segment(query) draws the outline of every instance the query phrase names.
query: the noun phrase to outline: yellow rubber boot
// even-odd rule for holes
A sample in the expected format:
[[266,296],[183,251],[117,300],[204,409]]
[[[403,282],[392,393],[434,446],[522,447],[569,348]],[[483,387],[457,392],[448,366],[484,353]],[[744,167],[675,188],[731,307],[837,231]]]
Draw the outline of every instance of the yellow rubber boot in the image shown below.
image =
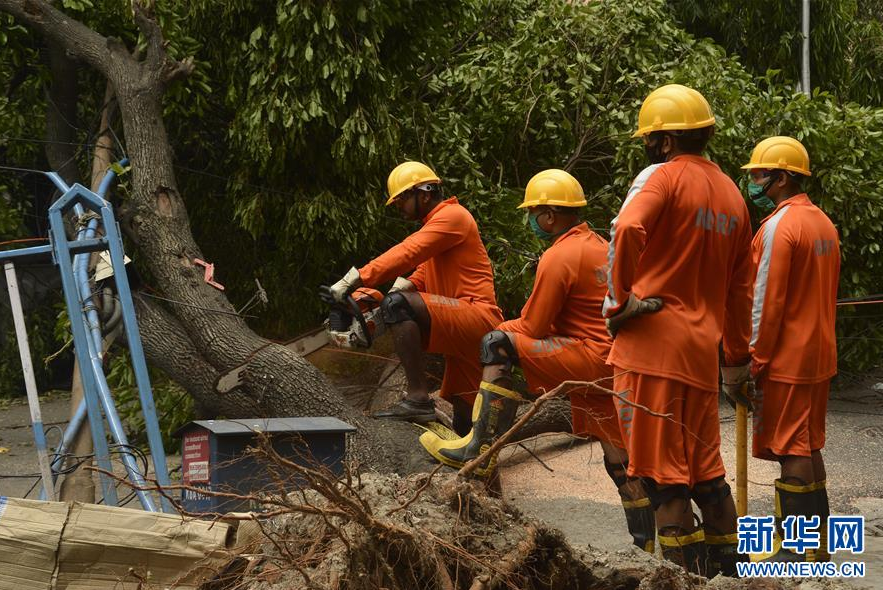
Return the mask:
[[[515,419],[517,407],[524,400],[519,393],[492,383],[483,381],[473,406],[472,420],[473,426],[470,432],[464,437],[453,440],[445,440],[429,430],[420,436],[420,442],[427,451],[440,462],[454,468],[461,468],[468,462],[477,457],[491,446],[496,439],[511,427]],[[496,467],[496,454],[474,472],[479,477],[488,477]]]

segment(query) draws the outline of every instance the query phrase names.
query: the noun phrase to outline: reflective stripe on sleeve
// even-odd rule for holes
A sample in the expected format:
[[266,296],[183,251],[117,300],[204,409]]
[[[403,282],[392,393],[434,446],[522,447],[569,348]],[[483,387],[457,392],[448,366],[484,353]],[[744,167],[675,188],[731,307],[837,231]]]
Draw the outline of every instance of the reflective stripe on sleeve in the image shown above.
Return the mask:
[[615,255],[615,237],[616,233],[615,229],[619,216],[626,207],[631,201],[643,188],[650,177],[657,169],[664,165],[664,163],[650,165],[641,171],[635,179],[629,189],[617,216],[611,222],[610,238],[608,250],[608,292],[602,304],[602,315],[606,317],[609,309],[617,307],[619,303],[616,299],[613,283],[613,271]]
[[762,226],[763,235],[761,243],[761,256],[758,266],[754,287],[752,313],[752,330],[750,342],[750,346],[754,347],[758,338],[767,286],[770,262],[772,257],[773,245],[777,226],[791,205],[786,205]]

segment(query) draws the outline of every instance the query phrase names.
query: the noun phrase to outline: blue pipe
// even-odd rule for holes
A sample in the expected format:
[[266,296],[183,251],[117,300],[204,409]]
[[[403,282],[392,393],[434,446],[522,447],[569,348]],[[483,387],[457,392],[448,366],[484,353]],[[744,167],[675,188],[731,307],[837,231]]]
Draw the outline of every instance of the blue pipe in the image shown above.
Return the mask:
[[60,192],[65,193],[70,190],[70,188],[57,172],[45,172],[44,174],[53,182]]
[[61,443],[54,454],[54,457],[51,464],[55,472],[57,464],[62,460],[74,438],[77,434],[86,418],[87,411],[85,399],[82,399],[75,412],[71,418],[63,433]]
[[[101,468],[107,471],[112,470],[101,410],[101,403],[98,397],[95,384],[95,374],[86,368],[90,363],[88,357],[88,350],[91,339],[86,332],[84,319],[80,311],[81,305],[73,269],[70,245],[66,233],[61,209],[53,205],[49,210],[50,229],[52,238],[54,260],[60,268],[60,274],[63,285],[63,292],[71,320],[71,331],[74,339],[75,351],[80,366],[83,383],[84,397],[88,410],[86,414],[89,420],[96,461]],[[113,482],[109,477],[102,473],[100,477],[103,498],[106,504],[115,506],[117,502],[116,490]]]
[[[122,238],[109,206],[106,204],[100,209],[112,264],[115,269],[124,269],[113,276],[117,289],[124,327],[138,389],[147,437],[153,461],[157,482],[162,487],[168,487],[170,483],[166,458],[147,366],[138,328],[135,309],[127,276],[124,267],[125,263],[122,245]],[[161,499],[164,512],[175,513],[174,506],[164,494]]]
[[[117,411],[103,371],[103,365],[100,349],[96,349],[92,340],[88,340],[88,352],[92,370],[98,390],[99,396],[112,436],[120,446],[127,447],[129,443]],[[123,452],[122,459],[130,480],[139,488],[147,487],[147,483],[138,468],[137,462],[131,454]],[[156,513],[156,507],[151,496],[143,490],[136,489],[135,492],[145,510]],[[85,285],[88,294],[88,276]],[[82,292],[83,282],[78,282]]]

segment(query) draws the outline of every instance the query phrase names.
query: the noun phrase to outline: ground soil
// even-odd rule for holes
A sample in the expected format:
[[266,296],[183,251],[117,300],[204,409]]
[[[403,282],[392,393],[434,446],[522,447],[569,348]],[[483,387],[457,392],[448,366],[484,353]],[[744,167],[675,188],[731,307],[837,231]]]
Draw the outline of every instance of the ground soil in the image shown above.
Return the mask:
[[[658,564],[631,548],[618,498],[603,468],[599,445],[558,434],[542,436],[504,450],[501,456],[504,502],[491,510],[500,517],[485,524],[478,532],[500,555],[518,545],[528,527],[541,531],[549,550],[571,563],[582,562],[597,579],[604,579],[600,568],[634,570],[637,564],[649,564],[638,579],[645,588],[651,578],[657,582],[671,573],[660,573]],[[883,452],[883,427],[879,426],[883,408],[883,393],[873,386],[883,380],[882,376],[871,376],[859,382],[837,384],[832,392],[828,417],[828,438],[825,452],[833,513],[866,515],[866,553],[848,558],[865,560],[869,575],[859,583],[849,582],[852,587],[883,588],[883,480],[879,463]],[[32,489],[37,468],[27,407],[22,399],[0,406],[0,495],[36,497]],[[396,513],[396,518],[409,519],[410,531],[429,526],[438,534],[450,529],[458,514],[445,499],[450,492],[433,484],[413,507]],[[775,464],[750,460],[749,513],[761,515],[772,514],[772,482],[779,468]],[[374,499],[391,506],[411,497],[424,481],[419,475],[404,479],[390,475],[370,483]],[[401,385],[394,370],[373,370],[370,380],[361,375],[358,380],[366,387],[385,387],[386,397],[365,396],[366,412],[397,396]],[[729,473],[734,473],[733,414],[728,405],[721,404],[722,453]],[[44,398],[42,405],[44,424],[62,426],[69,412],[67,397],[57,395]],[[450,483],[451,473],[445,468],[434,478],[441,484]],[[414,444],[419,430],[416,426],[414,440],[398,442],[405,449]],[[465,569],[466,574],[479,576],[479,568]],[[55,432],[49,432],[50,445],[58,438]],[[428,521],[421,520],[421,510],[431,515]],[[564,537],[556,537],[552,529],[561,530]],[[807,581],[802,587],[821,587]]]

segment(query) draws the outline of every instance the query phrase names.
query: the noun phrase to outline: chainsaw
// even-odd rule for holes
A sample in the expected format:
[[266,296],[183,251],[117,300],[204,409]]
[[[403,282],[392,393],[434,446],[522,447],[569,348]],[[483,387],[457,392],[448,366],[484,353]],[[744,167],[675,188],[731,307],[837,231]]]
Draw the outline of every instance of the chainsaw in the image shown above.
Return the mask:
[[379,291],[368,288],[358,288],[347,299],[345,303],[337,302],[331,295],[329,287],[323,285],[320,289],[320,298],[331,307],[328,317],[324,323],[325,330],[328,335],[330,343],[337,347],[349,349],[356,348],[370,348],[376,338],[380,336],[385,330],[385,324],[382,319],[380,305],[383,295]]
[[[312,330],[286,343],[286,347],[304,357],[314,353],[330,343],[339,348],[369,348],[375,339],[385,331],[385,324],[382,320],[380,306],[383,295],[378,291],[366,288],[357,289],[347,300],[345,304],[338,303],[331,296],[329,287],[323,286],[319,288],[321,300],[331,306],[331,310],[322,328]],[[231,369],[220,375],[215,385],[216,392],[227,393],[243,385],[243,376],[248,366],[247,362]]]

